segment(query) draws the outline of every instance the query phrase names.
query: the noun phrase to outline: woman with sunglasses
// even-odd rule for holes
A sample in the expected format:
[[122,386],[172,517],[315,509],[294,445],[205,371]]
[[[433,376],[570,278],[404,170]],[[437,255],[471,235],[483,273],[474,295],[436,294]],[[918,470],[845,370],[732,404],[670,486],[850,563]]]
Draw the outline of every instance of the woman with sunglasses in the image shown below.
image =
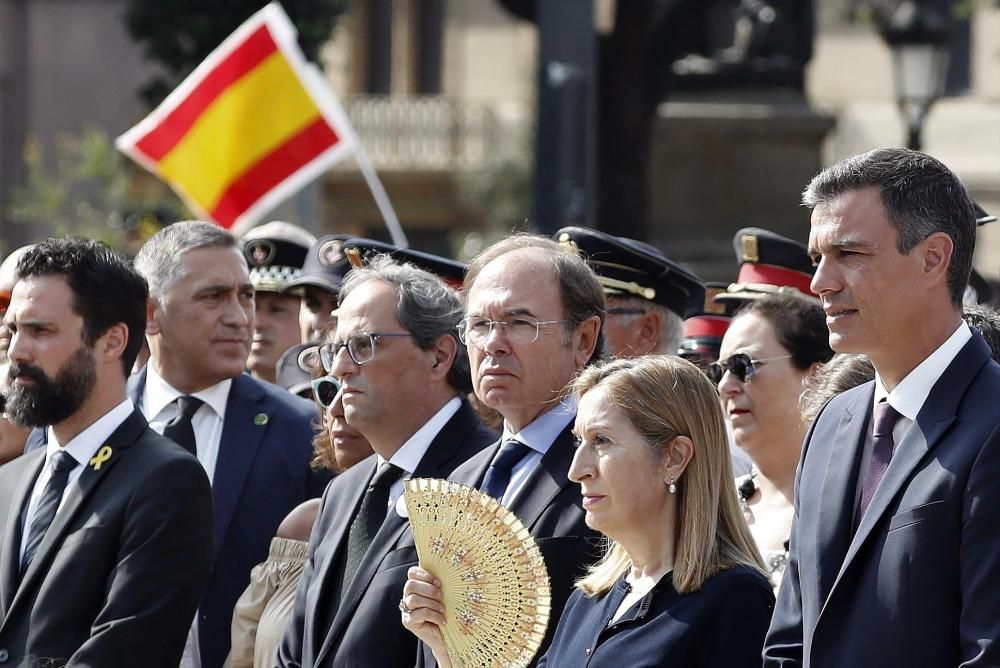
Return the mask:
[[[320,499],[311,499],[298,506],[284,519],[272,541],[267,561],[260,564],[251,572],[250,584],[235,606],[232,625],[232,647],[225,668],[270,668],[277,648],[294,607],[295,592],[307,555],[307,547],[312,526],[319,509]],[[313,397],[320,409],[320,424],[313,441],[315,455],[311,465],[315,469],[326,468],[338,473],[344,471],[372,454],[372,448],[364,437],[346,423],[339,383],[316,364],[311,383]]]
[[784,571],[793,512],[794,478],[807,425],[801,421],[798,401],[805,384],[814,372],[832,356],[823,310],[815,302],[792,295],[768,295],[748,304],[734,318],[722,341],[719,361],[709,367],[708,373],[718,384],[723,409],[729,421],[735,443],[748,454],[753,464],[750,474],[736,479],[742,510],[776,589]]

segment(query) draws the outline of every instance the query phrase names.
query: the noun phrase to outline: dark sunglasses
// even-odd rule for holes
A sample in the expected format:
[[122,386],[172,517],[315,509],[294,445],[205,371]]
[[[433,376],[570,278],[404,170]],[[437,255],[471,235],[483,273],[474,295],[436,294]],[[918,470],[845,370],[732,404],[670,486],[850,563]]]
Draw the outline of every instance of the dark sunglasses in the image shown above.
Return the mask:
[[321,407],[325,409],[330,407],[334,401],[340,389],[340,383],[335,379],[329,376],[323,376],[318,378],[313,379],[310,384],[312,389],[314,398]]
[[760,359],[753,359],[745,353],[737,353],[724,360],[720,360],[711,364],[705,369],[705,373],[713,383],[718,384],[727,370],[734,375],[743,383],[749,384],[756,373],[755,366],[761,366],[767,362],[791,358],[791,355]]

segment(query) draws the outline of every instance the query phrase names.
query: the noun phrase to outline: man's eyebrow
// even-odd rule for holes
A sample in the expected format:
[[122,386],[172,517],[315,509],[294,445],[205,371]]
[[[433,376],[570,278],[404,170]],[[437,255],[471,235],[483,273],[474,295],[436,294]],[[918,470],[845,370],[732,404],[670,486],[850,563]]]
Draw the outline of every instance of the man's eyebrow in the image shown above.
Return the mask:
[[[845,250],[866,249],[871,248],[872,244],[864,240],[852,237],[840,237],[827,242],[822,246],[828,250]],[[807,252],[811,256],[820,254],[822,252],[811,243]]]

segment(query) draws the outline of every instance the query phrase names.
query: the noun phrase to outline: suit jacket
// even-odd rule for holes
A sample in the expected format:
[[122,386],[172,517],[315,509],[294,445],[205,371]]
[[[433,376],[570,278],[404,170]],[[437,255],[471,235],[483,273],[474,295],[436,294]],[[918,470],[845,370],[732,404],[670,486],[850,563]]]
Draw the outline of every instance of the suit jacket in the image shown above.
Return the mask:
[[[585,574],[586,568],[600,557],[600,534],[586,526],[579,485],[568,480],[568,473],[575,451],[575,441],[570,423],[558,436],[513,501],[509,508],[521,521],[535,539],[546,564],[550,580],[551,596],[551,611],[545,638],[535,657],[536,662],[544,654],[553,637],[555,627],[578,578]],[[500,441],[471,459],[453,473],[450,480],[479,488],[492,461],[501,447]],[[421,643],[417,666],[433,667],[437,665],[428,646]]]
[[[243,374],[232,380],[212,485],[214,509],[214,542],[217,547],[214,570],[198,610],[200,654],[203,668],[220,668],[229,652],[231,623],[235,603],[249,583],[250,569],[267,558],[270,542],[283,518],[303,501],[320,496],[331,476],[329,472],[311,470],[313,427],[317,414],[313,404],[278,387]],[[140,406],[146,375],[145,369],[130,379],[129,390],[136,405]]]
[[0,657],[15,666],[56,665],[130,667],[141,657],[141,665],[177,668],[191,621],[212,567],[212,523],[211,492],[207,476],[196,460],[173,442],[151,431],[140,412],[134,411],[106,441],[113,454],[99,465],[87,462],[76,484],[68,488],[62,505],[19,583],[19,567],[23,517],[34,485],[45,460],[45,449],[37,449],[0,468]]
[[989,349],[976,331],[933,387],[916,420],[897,445],[889,466],[856,533],[852,534],[855,495],[863,446],[870,427],[874,388],[871,382],[834,398],[818,417],[808,435],[796,484],[796,513],[792,530],[790,558],[765,646],[765,666],[876,666],[885,667],[1000,666],[1000,463],[1000,410],[1000,367],[990,360]]
[[[398,605],[409,567],[417,565],[418,560],[408,522],[391,508],[336,611],[331,609],[330,590],[335,580],[334,571],[346,546],[351,523],[376,469],[378,459],[373,455],[336,478],[327,488],[310,540],[309,554],[297,591],[295,610],[278,651],[277,665],[283,667],[412,668],[417,646],[416,638],[402,627]],[[492,442],[497,436],[482,425],[472,408],[464,400],[460,408],[436,435],[412,476],[445,478],[460,464]]]

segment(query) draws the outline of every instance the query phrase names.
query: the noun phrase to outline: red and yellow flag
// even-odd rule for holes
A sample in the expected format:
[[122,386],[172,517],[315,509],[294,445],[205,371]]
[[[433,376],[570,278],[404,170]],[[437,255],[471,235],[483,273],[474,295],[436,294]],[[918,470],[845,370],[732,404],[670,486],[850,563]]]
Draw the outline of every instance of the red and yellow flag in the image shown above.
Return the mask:
[[151,114],[116,140],[116,147],[171,185],[193,212],[226,228],[245,228],[353,150],[357,141],[343,110],[317,68],[306,61],[296,41],[296,30],[278,3],[271,3],[250,18],[203,61],[181,85]]

